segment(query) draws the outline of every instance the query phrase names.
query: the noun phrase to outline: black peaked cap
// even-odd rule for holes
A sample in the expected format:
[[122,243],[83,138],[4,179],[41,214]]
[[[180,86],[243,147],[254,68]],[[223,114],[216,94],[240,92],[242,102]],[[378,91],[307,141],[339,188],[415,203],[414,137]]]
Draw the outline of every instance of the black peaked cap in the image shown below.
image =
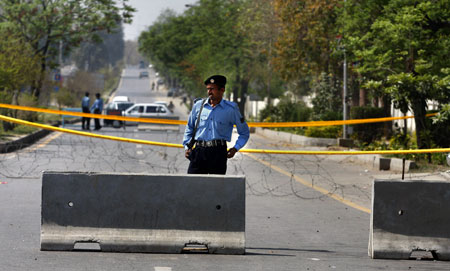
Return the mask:
[[214,84],[225,87],[224,86],[226,85],[226,81],[227,81],[226,77],[221,75],[214,75],[205,80],[204,84],[206,85],[210,84]]

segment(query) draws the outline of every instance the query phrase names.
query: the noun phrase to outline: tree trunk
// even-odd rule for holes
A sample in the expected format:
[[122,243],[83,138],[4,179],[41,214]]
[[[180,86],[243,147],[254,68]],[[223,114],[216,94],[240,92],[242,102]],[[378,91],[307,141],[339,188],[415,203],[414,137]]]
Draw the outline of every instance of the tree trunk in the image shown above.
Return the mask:
[[[34,88],[32,92],[33,96],[38,100],[43,87],[46,75],[47,62],[48,50],[50,46],[50,41],[47,39],[44,46],[43,45],[40,59],[41,63],[41,69],[40,74],[38,80],[35,84]],[[50,35],[50,29],[47,29],[47,34]],[[38,48],[39,44],[35,44],[36,48]]]
[[246,116],[244,115],[245,111],[245,106],[246,102],[247,94],[248,89],[249,81],[245,79],[242,79],[240,83],[241,89],[240,94],[240,101],[238,104],[239,109],[242,116]]
[[413,101],[412,102],[412,108],[414,113],[414,117],[416,128],[416,133],[417,145],[419,149],[425,148],[429,148],[429,142],[425,139],[426,135],[424,134],[427,130],[426,117],[426,103],[425,99],[420,99],[420,98]]
[[[383,105],[384,117],[391,117],[391,100],[389,96],[384,94],[382,99]],[[392,130],[392,121],[388,121],[390,122],[384,122],[384,128],[383,126],[384,136],[387,138],[389,138],[391,134]]]
[[367,104],[367,90],[362,88],[360,88],[359,93],[359,106],[366,106]]

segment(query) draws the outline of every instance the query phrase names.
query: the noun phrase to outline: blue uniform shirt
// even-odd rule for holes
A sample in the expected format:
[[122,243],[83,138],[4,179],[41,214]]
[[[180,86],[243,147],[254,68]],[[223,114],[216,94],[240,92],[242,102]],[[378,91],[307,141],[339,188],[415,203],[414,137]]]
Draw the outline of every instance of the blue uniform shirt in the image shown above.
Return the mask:
[[82,100],[81,106],[84,107],[89,108],[90,100],[90,98],[86,96],[84,96]]
[[100,97],[98,100],[97,98],[91,108],[91,112],[93,113],[95,109],[99,109],[100,113],[102,112],[103,108],[103,101]]
[[[213,108],[207,101],[204,105],[204,107],[201,113],[200,120],[197,131],[195,135],[195,140],[208,141],[218,139],[222,139],[230,142],[234,124],[236,125],[239,136],[234,147],[239,150],[247,143],[250,134],[248,126],[241,114],[236,103],[228,101],[222,99],[220,103]],[[183,138],[183,145],[185,146],[190,142],[198,115],[200,108],[202,105],[202,99],[194,104],[193,109],[190,114]]]

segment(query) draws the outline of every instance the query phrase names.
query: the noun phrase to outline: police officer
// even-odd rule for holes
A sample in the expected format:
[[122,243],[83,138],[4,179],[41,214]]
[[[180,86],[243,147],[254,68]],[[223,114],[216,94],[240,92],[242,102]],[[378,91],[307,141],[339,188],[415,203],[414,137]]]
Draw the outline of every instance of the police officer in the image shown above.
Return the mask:
[[[94,103],[91,108],[91,113],[96,114],[101,114],[103,109],[103,101],[100,97],[100,93],[96,93],[96,99],[94,102]],[[95,130],[100,130],[102,126],[100,124],[100,119],[96,118],[95,119]]]
[[[249,127],[240,113],[236,103],[223,100],[223,95],[225,91],[226,77],[219,75],[214,75],[205,80],[206,89],[208,94],[208,98],[195,103],[188,119],[188,123],[185,130],[183,141],[185,148],[185,157],[190,160],[188,171],[189,174],[225,174],[227,167],[227,158],[232,158],[247,142],[249,138]],[[239,136],[234,146],[228,150],[226,141],[230,142],[234,124],[236,125]],[[198,127],[195,133],[195,144],[192,150],[188,146],[191,141],[200,109],[201,111]]]
[[[90,103],[89,92],[86,92],[84,97],[82,99],[81,105],[83,114],[84,113],[90,113],[90,108],[89,110]],[[85,130],[90,130],[90,118],[84,117],[82,117],[82,129]]]

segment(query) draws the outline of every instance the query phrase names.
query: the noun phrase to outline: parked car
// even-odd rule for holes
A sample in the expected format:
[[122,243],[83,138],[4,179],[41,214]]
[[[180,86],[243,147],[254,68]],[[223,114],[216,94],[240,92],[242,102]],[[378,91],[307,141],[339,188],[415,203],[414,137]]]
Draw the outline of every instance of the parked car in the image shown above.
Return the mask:
[[139,74],[139,78],[144,78],[144,77],[148,78],[149,76],[149,75],[148,71],[141,71]]
[[138,117],[145,118],[170,116],[172,114],[166,105],[162,104],[152,103],[137,103],[139,104],[135,104],[126,110],[124,111],[124,115],[128,117]]
[[[134,105],[134,103],[128,101],[124,102],[122,101],[114,102],[114,98],[112,102],[106,105],[104,110],[106,115],[124,116],[124,111],[130,107]],[[123,126],[123,121],[116,120],[112,120],[104,119],[104,121],[103,122],[105,126],[111,125],[116,128],[118,128]],[[119,96],[115,98],[122,97],[126,97],[124,96]]]

